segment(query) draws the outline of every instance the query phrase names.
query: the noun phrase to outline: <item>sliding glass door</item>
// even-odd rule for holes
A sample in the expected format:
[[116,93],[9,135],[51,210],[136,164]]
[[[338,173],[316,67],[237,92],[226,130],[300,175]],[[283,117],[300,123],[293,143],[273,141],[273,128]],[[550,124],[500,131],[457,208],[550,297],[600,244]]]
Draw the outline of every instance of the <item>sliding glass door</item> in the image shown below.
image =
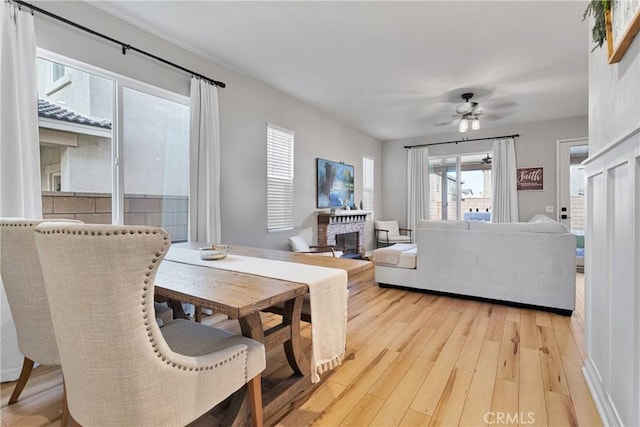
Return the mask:
[[430,171],[431,219],[440,220],[455,220],[490,221],[491,201],[491,155],[484,153],[478,153],[452,157],[431,158],[429,167]]
[[44,217],[77,219],[90,223],[107,223],[163,226],[172,235],[172,241],[187,241],[189,169],[188,165],[189,143],[189,99],[185,97],[51,54],[43,53],[38,60],[38,74],[41,168]]
[[164,94],[151,93],[130,87],[122,87],[122,175],[124,191],[124,224],[163,226],[169,232],[174,242],[187,240],[189,176],[189,107],[184,100]]
[[111,209],[113,190],[114,114],[115,80],[85,69],[45,58],[38,58],[37,67],[41,184],[42,190],[44,218],[69,218],[91,223],[111,223],[113,218]]

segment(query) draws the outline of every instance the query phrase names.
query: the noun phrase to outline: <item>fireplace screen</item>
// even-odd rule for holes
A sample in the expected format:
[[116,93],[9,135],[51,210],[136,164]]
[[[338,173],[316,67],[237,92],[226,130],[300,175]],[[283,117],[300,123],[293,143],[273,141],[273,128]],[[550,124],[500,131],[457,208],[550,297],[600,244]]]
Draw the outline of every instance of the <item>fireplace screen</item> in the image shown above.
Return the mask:
[[345,253],[359,253],[359,232],[351,232],[349,233],[338,234],[335,236],[336,242],[336,250],[341,251]]

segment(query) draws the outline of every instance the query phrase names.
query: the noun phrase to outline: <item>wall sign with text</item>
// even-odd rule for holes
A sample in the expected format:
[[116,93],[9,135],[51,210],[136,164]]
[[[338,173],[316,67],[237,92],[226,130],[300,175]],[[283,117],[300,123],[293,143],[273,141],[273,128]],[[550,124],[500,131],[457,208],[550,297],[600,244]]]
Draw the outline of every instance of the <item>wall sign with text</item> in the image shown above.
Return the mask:
[[530,168],[517,168],[517,190],[543,190],[543,167],[534,167]]

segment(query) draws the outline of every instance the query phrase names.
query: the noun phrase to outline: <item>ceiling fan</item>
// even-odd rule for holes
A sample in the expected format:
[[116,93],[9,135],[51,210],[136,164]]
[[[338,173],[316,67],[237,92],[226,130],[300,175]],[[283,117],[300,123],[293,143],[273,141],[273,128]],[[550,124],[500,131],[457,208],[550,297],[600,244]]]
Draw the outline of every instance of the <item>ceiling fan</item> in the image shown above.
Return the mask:
[[456,105],[456,114],[452,117],[464,117],[471,118],[480,116],[483,112],[479,107],[479,103],[474,101],[470,101],[474,94],[469,92],[461,94],[461,98],[465,101]]
[[471,130],[478,130],[480,126],[479,116],[484,112],[479,107],[479,103],[474,101],[470,101],[474,93],[469,92],[461,94],[461,98],[465,101],[456,105],[456,114],[453,115],[454,118],[459,118],[459,132],[466,132],[471,124]]
[[[451,119],[444,121],[439,121],[432,124],[435,126],[447,126],[456,123],[460,132],[466,132],[470,127],[472,131],[480,128],[480,115],[483,120],[496,121],[517,112],[518,103],[494,96],[495,89],[486,89],[481,87],[473,89],[469,88],[456,89],[450,92],[447,101],[454,103],[454,113]],[[475,97],[483,98],[482,108],[479,102],[471,100]],[[455,103],[461,97],[463,102]]]

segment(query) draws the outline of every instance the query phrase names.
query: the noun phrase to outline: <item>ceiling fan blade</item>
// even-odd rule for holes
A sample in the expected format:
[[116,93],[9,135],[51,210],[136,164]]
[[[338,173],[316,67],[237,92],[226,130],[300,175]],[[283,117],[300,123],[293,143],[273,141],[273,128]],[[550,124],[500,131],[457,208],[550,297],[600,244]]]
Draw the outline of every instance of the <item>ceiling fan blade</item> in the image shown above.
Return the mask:
[[447,126],[451,124],[456,123],[459,119],[460,115],[454,115],[452,116],[443,116],[435,117],[431,120],[431,124],[436,127]]
[[491,121],[495,121],[500,120],[509,116],[516,113],[516,112],[517,111],[514,110],[510,111],[506,111],[499,113],[488,113],[482,117],[485,119]]
[[493,111],[498,110],[510,110],[519,108],[519,103],[513,101],[495,100],[489,100],[484,104],[488,108]]

